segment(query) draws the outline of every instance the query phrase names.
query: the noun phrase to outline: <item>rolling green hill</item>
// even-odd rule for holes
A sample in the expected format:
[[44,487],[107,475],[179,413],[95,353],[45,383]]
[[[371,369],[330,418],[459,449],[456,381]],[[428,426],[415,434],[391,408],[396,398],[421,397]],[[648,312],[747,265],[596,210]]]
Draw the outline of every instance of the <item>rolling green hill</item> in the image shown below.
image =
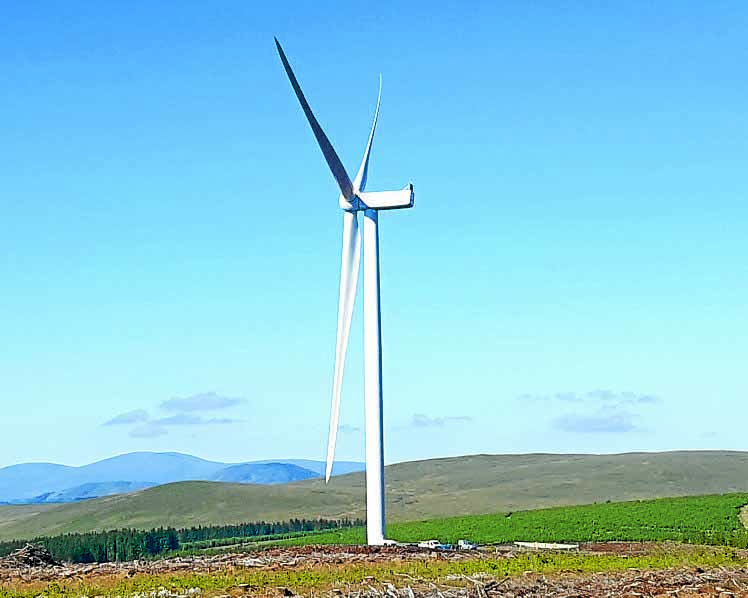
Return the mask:
[[[389,517],[395,521],[530,509],[554,506],[672,496],[748,491],[748,453],[719,451],[694,451],[659,453],[632,453],[617,455],[479,455],[394,464],[387,468],[387,496]],[[362,473],[335,477],[328,486],[318,479],[277,486],[262,486],[208,482],[179,482],[127,494],[68,504],[0,507],[0,539],[23,538],[77,531],[86,531],[127,527],[188,526],[262,520],[280,520],[292,517],[325,517],[364,516],[364,479]]]

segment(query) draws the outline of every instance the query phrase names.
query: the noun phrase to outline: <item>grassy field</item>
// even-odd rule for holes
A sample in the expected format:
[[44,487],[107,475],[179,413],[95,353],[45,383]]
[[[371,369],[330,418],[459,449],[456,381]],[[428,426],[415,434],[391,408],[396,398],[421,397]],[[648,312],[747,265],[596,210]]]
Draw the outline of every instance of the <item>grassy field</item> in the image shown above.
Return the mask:
[[[487,515],[467,516],[413,522],[393,523],[388,525],[388,537],[394,540],[412,543],[427,539],[437,539],[445,543],[455,543],[460,539],[468,539],[481,544],[507,543],[517,541],[566,543],[619,541],[642,542],[672,541],[699,544],[715,544],[748,547],[748,533],[740,517],[740,509],[748,503],[748,494],[735,494],[688,497],[566,507]],[[359,527],[346,530],[322,533],[280,541],[278,545],[329,544],[356,544],[365,542],[365,531]]]
[[114,597],[149,596],[160,590],[172,595],[185,595],[199,587],[201,597],[246,595],[242,587],[251,589],[251,595],[278,595],[276,588],[286,587],[301,595],[323,595],[336,588],[344,591],[389,583],[416,583],[429,587],[428,595],[434,595],[432,583],[458,586],[466,582],[454,581],[455,577],[477,575],[489,576],[494,579],[525,575],[529,572],[541,575],[572,572],[576,575],[623,572],[632,570],[668,569],[676,567],[695,567],[714,569],[725,567],[740,568],[748,566],[748,561],[732,550],[685,547],[664,547],[647,555],[621,557],[613,555],[559,554],[520,554],[511,559],[489,558],[465,561],[428,560],[375,563],[351,563],[287,569],[223,571],[206,574],[182,572],[165,575],[138,574],[132,577],[113,576],[90,579],[31,583],[20,580],[0,585],[0,598],[60,598],[88,596]]
[[21,522],[37,515],[56,508],[59,505],[51,504],[39,504],[37,505],[0,505],[0,526],[5,525],[11,525],[17,522]]
[[[387,467],[387,515],[393,522],[506,511],[515,511],[556,506],[660,497],[748,491],[748,453],[715,451],[635,453],[617,455],[480,455],[395,464]],[[129,494],[60,505],[0,507],[0,540],[127,527],[144,529],[161,526],[183,527],[262,520],[284,520],[294,517],[358,517],[364,514],[364,479],[362,473],[335,477],[327,487],[320,479],[279,486],[261,486],[203,482],[186,482],[166,485]]]

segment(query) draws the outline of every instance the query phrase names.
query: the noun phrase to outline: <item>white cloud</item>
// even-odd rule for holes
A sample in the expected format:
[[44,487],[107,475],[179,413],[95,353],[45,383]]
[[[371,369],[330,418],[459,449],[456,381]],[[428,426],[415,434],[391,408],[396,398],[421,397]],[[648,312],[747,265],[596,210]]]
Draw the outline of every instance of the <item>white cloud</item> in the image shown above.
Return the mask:
[[146,422],[149,418],[147,411],[141,409],[127,412],[118,415],[109,420],[102,425],[106,426],[123,425]]
[[569,414],[563,415],[553,420],[553,427],[561,431],[580,434],[617,434],[630,432],[636,430],[637,427],[634,422],[635,417],[631,414],[627,413],[616,413],[610,414],[598,413],[593,415],[575,414]]
[[200,411],[209,411],[225,409],[244,403],[244,399],[217,395],[216,393],[203,393],[181,398],[175,398],[162,402],[160,406],[164,410],[176,412],[172,415],[158,418],[151,418],[147,411],[141,409],[120,414],[104,423],[105,426],[133,426],[128,434],[135,438],[151,438],[166,435],[171,427],[226,425],[238,423],[243,420],[227,417],[205,417],[196,413]]
[[422,413],[418,413],[413,415],[410,421],[410,426],[418,428],[423,428],[442,427],[448,424],[461,423],[466,423],[472,421],[472,417],[464,416],[432,417]]
[[225,396],[219,395],[214,392],[206,392],[184,397],[177,397],[163,401],[160,405],[161,409],[168,411],[184,412],[207,411],[212,411],[225,409],[237,406],[244,402],[243,398]]

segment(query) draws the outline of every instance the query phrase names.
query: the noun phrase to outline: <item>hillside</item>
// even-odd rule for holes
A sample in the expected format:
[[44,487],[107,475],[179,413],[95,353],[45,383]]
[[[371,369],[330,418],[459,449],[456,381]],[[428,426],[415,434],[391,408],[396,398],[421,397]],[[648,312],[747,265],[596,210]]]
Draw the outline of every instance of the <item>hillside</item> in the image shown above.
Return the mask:
[[287,463],[248,463],[227,467],[212,477],[211,481],[251,484],[282,484],[319,477],[315,471]]
[[[748,491],[748,453],[717,451],[633,453],[617,455],[479,455],[394,464],[386,468],[388,513],[392,520],[413,520],[433,517],[497,512],[554,506],[672,496]],[[121,495],[62,505],[0,506],[0,539],[23,538],[67,532],[124,527],[150,528],[164,525],[185,526],[321,516],[328,517],[360,516],[364,514],[364,478],[360,472],[334,478],[327,486],[319,479],[274,486],[265,486],[202,482],[180,482]]]
[[29,500],[27,504],[62,503],[79,501],[94,498],[132,492],[157,485],[153,483],[139,482],[118,481],[114,482],[88,483],[61,491],[49,492],[37,496]]

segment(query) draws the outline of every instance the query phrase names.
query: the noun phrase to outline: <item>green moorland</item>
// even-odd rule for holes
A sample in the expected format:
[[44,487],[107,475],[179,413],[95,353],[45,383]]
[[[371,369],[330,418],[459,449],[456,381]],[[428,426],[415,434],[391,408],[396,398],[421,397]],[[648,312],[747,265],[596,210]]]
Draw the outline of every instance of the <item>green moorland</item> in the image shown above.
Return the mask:
[[[566,455],[544,454],[512,455],[478,455],[395,464],[387,467],[387,515],[392,522],[531,509],[598,502],[733,492],[748,492],[748,453],[724,451],[685,451],[661,453],[631,453],[616,455]],[[59,505],[23,506],[0,506],[0,540],[119,528],[148,529],[161,526],[187,527],[199,525],[216,525],[260,520],[277,521],[306,517],[355,518],[364,515],[364,479],[362,473],[334,477],[328,486],[318,479],[277,486],[263,486],[209,482],[186,482],[166,485],[128,494]]]
[[[748,547],[748,533],[740,517],[740,509],[748,503],[748,493],[671,498],[565,507],[487,515],[467,516],[421,521],[388,524],[388,537],[401,542],[416,542],[426,539],[437,539],[445,543],[455,543],[460,539],[469,539],[480,544],[497,544],[518,541],[564,543],[621,541],[634,542],[679,542],[697,544],[725,545],[742,548]],[[318,533],[307,537],[301,536],[276,542],[280,545],[325,544],[356,544],[365,542],[365,531],[361,527],[344,530]]]

